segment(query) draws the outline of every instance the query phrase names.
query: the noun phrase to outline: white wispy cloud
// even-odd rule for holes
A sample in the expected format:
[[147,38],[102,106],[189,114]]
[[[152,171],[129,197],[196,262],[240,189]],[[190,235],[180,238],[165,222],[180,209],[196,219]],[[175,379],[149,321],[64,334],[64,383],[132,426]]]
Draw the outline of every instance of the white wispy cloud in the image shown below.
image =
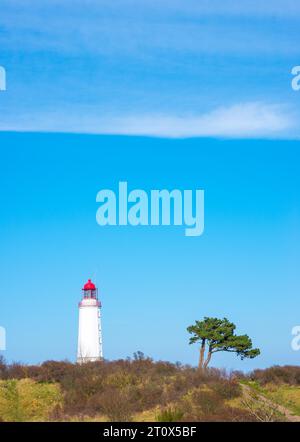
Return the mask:
[[167,116],[163,115],[159,116],[137,116],[115,119],[106,125],[105,132],[132,135],[145,135],[165,137],[239,137],[243,138],[248,137],[275,137],[286,132],[294,127],[294,118],[278,105],[268,105],[261,103],[245,103],[226,107],[221,107],[199,116]]
[[14,116],[14,122],[4,121],[0,122],[0,130],[44,132],[59,132],[120,135],[143,136],[174,138],[203,137],[246,138],[295,138],[296,119],[292,112],[284,106],[256,102],[236,104],[226,107],[220,107],[207,113],[192,116],[184,115],[141,115],[119,116],[105,118],[97,115],[97,109],[93,111],[90,107],[75,113],[75,109],[62,113],[51,113],[32,116],[28,115],[21,118]]

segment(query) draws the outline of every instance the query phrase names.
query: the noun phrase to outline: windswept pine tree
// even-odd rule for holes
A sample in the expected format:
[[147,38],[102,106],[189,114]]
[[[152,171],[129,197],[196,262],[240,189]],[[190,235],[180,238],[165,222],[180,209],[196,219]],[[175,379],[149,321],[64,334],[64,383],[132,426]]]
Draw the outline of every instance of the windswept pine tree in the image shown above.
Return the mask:
[[252,349],[252,342],[248,335],[235,335],[236,324],[229,322],[227,318],[220,319],[216,318],[205,317],[203,321],[196,321],[194,325],[189,326],[187,330],[192,336],[189,342],[191,344],[200,343],[199,369],[206,369],[214,353],[223,351],[236,353],[241,359],[248,358],[254,358],[260,354],[260,350],[257,348]]

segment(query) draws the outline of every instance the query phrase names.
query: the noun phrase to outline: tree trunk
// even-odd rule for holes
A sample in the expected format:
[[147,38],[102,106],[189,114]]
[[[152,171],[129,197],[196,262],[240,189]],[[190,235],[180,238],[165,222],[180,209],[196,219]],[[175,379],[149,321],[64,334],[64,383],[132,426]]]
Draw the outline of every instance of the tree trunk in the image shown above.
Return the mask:
[[206,369],[211,359],[212,353],[211,349],[209,349],[206,360],[204,364],[204,368]]
[[205,347],[205,339],[202,339],[202,341],[200,351],[199,364],[198,368],[201,369],[203,368],[204,359]]

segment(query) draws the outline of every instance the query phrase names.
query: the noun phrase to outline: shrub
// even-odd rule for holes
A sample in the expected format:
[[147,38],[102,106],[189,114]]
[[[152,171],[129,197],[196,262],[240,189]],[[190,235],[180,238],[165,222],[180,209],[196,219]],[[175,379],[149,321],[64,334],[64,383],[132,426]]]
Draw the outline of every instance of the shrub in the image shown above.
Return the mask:
[[100,410],[106,415],[111,422],[128,422],[132,420],[133,411],[131,405],[129,394],[125,391],[121,391],[117,389],[113,388],[114,389],[108,389],[99,396],[98,402]]
[[169,407],[169,408],[164,409],[159,412],[156,417],[156,421],[159,422],[179,422],[183,419],[184,413],[181,409]]
[[5,360],[3,356],[1,354],[0,356],[0,379],[5,379],[7,374],[7,365]]
[[17,363],[15,362],[8,366],[6,372],[6,378],[9,379],[22,379],[27,377],[27,368],[26,366],[21,364],[22,363]]
[[211,387],[221,398],[225,400],[229,400],[240,396],[242,392],[240,385],[235,381],[233,380],[221,380],[218,382],[216,382],[211,385]]
[[263,370],[259,369],[253,371],[250,375],[250,379],[258,382],[263,385],[269,383],[279,384],[283,383],[291,385],[300,385],[300,366],[274,366]]
[[215,392],[214,391],[198,390],[199,391],[195,391],[192,395],[192,401],[194,406],[201,410],[201,414],[207,415],[212,414],[221,406],[222,402],[222,398]]

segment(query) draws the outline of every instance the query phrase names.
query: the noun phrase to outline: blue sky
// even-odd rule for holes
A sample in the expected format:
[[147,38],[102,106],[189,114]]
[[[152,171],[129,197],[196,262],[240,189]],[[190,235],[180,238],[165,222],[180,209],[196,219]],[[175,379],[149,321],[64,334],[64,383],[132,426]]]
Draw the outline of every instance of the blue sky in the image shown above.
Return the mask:
[[[233,356],[218,355],[214,364],[248,368],[279,363],[299,363],[299,353],[290,350],[291,328],[299,323],[299,208],[299,147],[297,142],[290,142],[193,139],[187,140],[168,140],[145,138],[51,134],[22,134],[2,133],[0,137],[3,165],[0,181],[1,191],[1,253],[0,268],[1,290],[1,321],[7,328],[8,339],[6,356],[12,360],[39,361],[50,358],[74,358],[76,349],[77,305],[83,284],[88,277],[96,278],[103,304],[104,351],[107,358],[126,357],[139,349],[156,358],[193,363],[197,361],[197,349],[187,346],[186,326],[205,315],[226,316],[237,323],[239,332],[248,333],[262,350],[262,356],[258,360],[240,362]],[[205,233],[201,237],[189,238],[184,236],[182,227],[101,227],[96,224],[96,193],[103,188],[117,189],[119,179],[128,181],[130,189],[177,188],[204,188],[206,193]]]
[[[94,278],[99,286],[103,305],[104,354],[109,359],[128,356],[139,349],[156,358],[197,364],[198,350],[188,346],[187,326],[206,315],[225,316],[237,323],[240,333],[248,333],[262,350],[262,356],[254,361],[240,361],[233,355],[217,355],[214,365],[248,369],[276,364],[299,363],[300,353],[291,350],[291,328],[300,324],[299,301],[300,278],[298,269],[300,240],[299,107],[300,94],[291,89],[291,68],[300,64],[298,37],[300,7],[297,1],[273,1],[271,6],[255,1],[214,1],[213,6],[207,1],[121,1],[30,1],[0,0],[0,64],[7,72],[7,90],[0,93],[0,144],[1,160],[0,189],[0,270],[1,292],[0,324],[7,328],[7,359],[29,362],[68,358],[73,360],[76,354],[77,308],[82,286],[88,277]],[[130,189],[205,189],[205,233],[199,238],[186,238],[181,228],[101,228],[96,223],[96,193],[103,188],[117,189],[118,181],[127,180]]]

